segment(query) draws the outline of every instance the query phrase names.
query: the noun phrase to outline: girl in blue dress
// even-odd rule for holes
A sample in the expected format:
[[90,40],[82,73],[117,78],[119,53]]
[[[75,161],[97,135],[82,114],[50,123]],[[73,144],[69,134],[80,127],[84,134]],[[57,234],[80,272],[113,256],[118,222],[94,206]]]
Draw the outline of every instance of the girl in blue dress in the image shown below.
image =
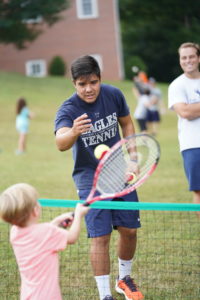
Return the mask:
[[19,134],[18,145],[18,149],[16,150],[16,154],[23,154],[26,150],[27,136],[29,129],[29,125],[31,116],[31,112],[30,112],[25,99],[24,98],[20,98],[17,100],[16,111],[16,128]]

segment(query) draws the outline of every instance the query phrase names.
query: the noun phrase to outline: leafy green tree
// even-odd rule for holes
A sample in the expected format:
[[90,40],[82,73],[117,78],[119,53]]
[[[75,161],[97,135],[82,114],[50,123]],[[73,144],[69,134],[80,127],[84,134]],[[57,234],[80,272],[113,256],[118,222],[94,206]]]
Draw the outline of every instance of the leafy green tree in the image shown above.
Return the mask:
[[38,18],[42,19],[42,23],[45,23],[50,26],[52,25],[61,19],[60,12],[68,8],[69,4],[69,0],[4,0],[0,0],[0,43],[10,44],[9,43],[14,44],[18,48],[24,48],[26,43],[26,42],[30,42],[36,39],[38,35],[42,32],[42,28],[41,24],[37,22]]
[[[188,42],[194,42],[199,43],[200,39],[200,1],[176,0],[119,0],[122,35],[125,61],[130,59],[131,56],[138,56],[143,60],[147,67],[147,72],[149,76],[154,76],[158,81],[168,82],[175,78],[181,71],[179,67],[177,50],[181,43]],[[126,69],[126,74],[129,72]]]

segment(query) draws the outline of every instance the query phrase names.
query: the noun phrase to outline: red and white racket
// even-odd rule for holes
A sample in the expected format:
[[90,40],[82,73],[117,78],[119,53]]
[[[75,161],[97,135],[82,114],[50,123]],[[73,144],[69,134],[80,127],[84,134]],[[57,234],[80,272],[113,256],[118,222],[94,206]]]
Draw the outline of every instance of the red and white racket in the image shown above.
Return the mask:
[[[114,146],[110,148],[100,161],[95,172],[92,189],[83,205],[87,206],[93,203],[93,202],[109,198],[118,198],[133,191],[142,185],[155,170],[160,158],[160,147],[157,141],[151,136],[147,134],[136,134],[120,140]],[[97,190],[100,195],[94,196]]]

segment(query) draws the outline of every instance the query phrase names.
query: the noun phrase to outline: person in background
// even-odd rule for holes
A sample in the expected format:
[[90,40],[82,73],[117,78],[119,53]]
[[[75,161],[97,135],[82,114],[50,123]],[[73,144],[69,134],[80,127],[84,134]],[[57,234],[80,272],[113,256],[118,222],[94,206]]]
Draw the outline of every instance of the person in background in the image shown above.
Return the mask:
[[133,80],[133,93],[137,99],[143,94],[145,93],[145,91],[148,87],[149,81],[147,75],[144,71],[139,71],[141,70],[137,69],[136,73],[133,68],[132,69],[134,73]]
[[29,130],[29,126],[30,120],[33,116],[33,113],[31,113],[27,105],[27,103],[25,99],[24,98],[20,98],[17,100],[16,109],[16,130],[17,130],[19,134],[18,143],[18,147],[15,153],[18,155],[25,153],[26,149],[27,141],[27,135]]
[[150,100],[149,99],[150,91],[147,87],[145,90],[144,88],[143,94],[139,95],[137,99],[137,105],[134,114],[134,118],[137,120],[140,132],[143,133],[147,133],[147,111],[149,104]]
[[149,100],[149,105],[147,111],[147,122],[148,132],[153,135],[157,135],[158,131],[158,125],[161,120],[160,114],[160,110],[162,98],[162,93],[160,89],[156,86],[156,80],[152,77],[150,77],[149,80],[150,95]]
[[147,75],[145,71],[140,70],[138,73],[138,76],[140,80],[140,82],[143,82],[144,84],[148,84],[149,80]]
[[[21,286],[20,299],[25,300],[29,299],[34,300],[61,300],[62,298],[59,283],[59,269],[58,252],[64,250],[67,246],[76,242],[80,234],[82,218],[90,209],[78,203],[75,210],[74,220],[71,213],[65,213],[57,217],[48,223],[39,223],[41,208],[38,200],[38,194],[35,188],[28,184],[24,183],[18,183],[7,188],[0,196],[0,218],[12,225],[10,232],[10,241],[12,245],[19,269],[21,278]],[[69,231],[58,226],[68,219],[68,225],[71,225]]]
[[[200,73],[199,69],[200,61],[200,45],[190,42],[180,44],[178,51],[179,55],[179,63],[184,73],[178,77],[169,85],[168,94],[168,107],[176,112],[178,119],[178,136],[180,148],[180,151],[182,155],[186,176],[189,184],[189,190],[193,192],[193,202],[199,204],[200,204]],[[200,218],[200,211],[197,213]]]

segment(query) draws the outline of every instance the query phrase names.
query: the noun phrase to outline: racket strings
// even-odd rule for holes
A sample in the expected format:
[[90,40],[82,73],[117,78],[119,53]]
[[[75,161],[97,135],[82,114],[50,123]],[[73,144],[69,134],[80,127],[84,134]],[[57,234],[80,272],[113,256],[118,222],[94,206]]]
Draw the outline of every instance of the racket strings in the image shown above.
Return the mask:
[[[118,146],[109,156],[105,161],[98,178],[97,183],[97,188],[101,193],[108,194],[116,193],[132,187],[136,185],[151,171],[152,167],[157,161],[159,157],[159,150],[156,144],[155,140],[145,136],[138,136],[135,138],[127,139],[125,143]],[[127,182],[127,172],[136,174],[136,179],[132,182]],[[137,162],[133,162],[131,158],[136,158]]]
[[111,193],[123,190],[124,188],[125,176],[126,162],[123,156],[121,149],[118,148],[117,151],[113,152],[113,154],[107,159],[105,164],[101,171],[100,175],[98,179],[98,187],[105,193]]

